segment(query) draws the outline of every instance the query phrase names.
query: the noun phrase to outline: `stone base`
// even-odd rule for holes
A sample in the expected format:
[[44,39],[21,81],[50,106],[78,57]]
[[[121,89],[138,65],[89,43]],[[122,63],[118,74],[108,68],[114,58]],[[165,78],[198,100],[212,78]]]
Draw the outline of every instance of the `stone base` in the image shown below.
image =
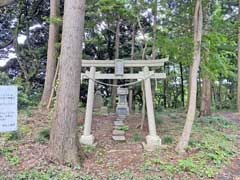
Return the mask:
[[114,141],[118,141],[121,142],[126,141],[126,140],[125,136],[117,136],[113,135],[112,137]]
[[115,130],[117,129],[113,130],[112,134],[115,136],[119,136],[117,135],[121,136],[125,134],[125,131],[119,130]]
[[123,121],[114,121],[114,126],[123,126],[124,125]]
[[150,135],[146,136],[146,142],[148,143],[144,144],[144,149],[148,151],[153,151],[157,148],[161,146],[161,140],[159,136],[153,136]]
[[87,136],[83,135],[80,137],[80,143],[82,144],[89,145],[93,145],[94,141],[94,136],[92,135]]

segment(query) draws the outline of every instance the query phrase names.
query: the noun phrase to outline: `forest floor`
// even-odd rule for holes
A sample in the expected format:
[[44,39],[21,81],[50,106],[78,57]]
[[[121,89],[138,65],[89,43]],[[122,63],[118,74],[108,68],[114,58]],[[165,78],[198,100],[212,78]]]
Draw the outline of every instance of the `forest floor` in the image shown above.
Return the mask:
[[[38,179],[42,180],[53,179],[83,179],[110,179],[114,180],[119,179],[144,179],[148,180],[169,179],[213,179],[240,180],[240,134],[239,130],[240,124],[240,115],[233,113],[228,113],[221,112],[209,117],[197,119],[194,124],[190,142],[185,155],[181,156],[176,153],[174,149],[184,126],[185,117],[185,113],[180,111],[172,110],[156,113],[157,132],[162,139],[163,145],[152,152],[144,151],[142,143],[148,133],[146,121],[143,130],[136,128],[139,124],[142,116],[139,114],[130,115],[125,122],[128,128],[126,130],[126,142],[119,143],[112,140],[113,121],[116,117],[113,113],[106,116],[95,113],[93,121],[93,134],[95,137],[96,146],[81,146],[84,158],[81,166],[74,166],[70,164],[61,165],[51,160],[48,155],[48,144],[51,113],[36,109],[21,112],[19,116],[19,130],[14,133],[9,133],[0,135],[0,179]],[[83,113],[79,114],[79,133],[82,134],[83,126]]]

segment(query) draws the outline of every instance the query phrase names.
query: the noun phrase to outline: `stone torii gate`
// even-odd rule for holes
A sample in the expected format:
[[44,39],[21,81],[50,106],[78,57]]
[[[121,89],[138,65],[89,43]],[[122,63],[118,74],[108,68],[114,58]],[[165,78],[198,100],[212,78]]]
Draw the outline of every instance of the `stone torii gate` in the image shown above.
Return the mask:
[[[153,102],[151,87],[151,83],[150,79],[166,79],[166,73],[155,73],[154,70],[150,71],[149,68],[154,67],[152,68],[157,68],[163,66],[166,61],[167,63],[168,58],[157,60],[119,60],[121,59],[114,60],[82,60],[82,67],[90,67],[90,71],[85,71],[87,72],[81,74],[81,79],[89,79],[87,102],[85,115],[85,119],[84,130],[83,134],[80,138],[80,142],[83,144],[93,145],[94,141],[94,137],[91,133],[92,118],[93,114],[94,91],[94,87],[95,81],[106,79],[120,79],[118,80],[127,79],[132,80],[134,79],[144,81],[146,99],[147,115],[148,119],[149,135],[146,136],[147,147],[152,148],[161,145],[161,140],[156,131],[155,117],[154,113]],[[107,74],[96,71],[96,68],[115,68],[115,74]],[[143,71],[136,73],[124,73],[124,68],[138,68],[142,68]]]

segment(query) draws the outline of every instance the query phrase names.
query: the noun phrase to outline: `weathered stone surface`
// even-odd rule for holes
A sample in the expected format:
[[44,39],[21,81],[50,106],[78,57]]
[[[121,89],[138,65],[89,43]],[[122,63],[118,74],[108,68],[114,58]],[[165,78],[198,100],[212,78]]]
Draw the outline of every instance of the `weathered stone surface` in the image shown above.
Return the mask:
[[96,92],[94,96],[94,105],[93,106],[94,110],[100,110],[101,108],[101,106],[102,108],[104,104],[103,103],[103,99],[101,95],[100,91],[96,91]]
[[125,134],[125,131],[119,130],[115,130],[117,129],[113,130],[112,134],[115,136],[116,135],[117,136],[121,136]]
[[100,110],[101,114],[106,115],[108,115],[108,108],[106,106],[102,106]]
[[113,140],[118,141],[126,141],[126,140],[125,136],[113,136],[115,135],[112,136]]
[[117,105],[116,112],[118,116],[125,116],[129,114],[129,109],[127,105]]
[[116,126],[120,126],[124,125],[123,121],[119,120],[120,121],[114,121],[114,125]]
[[116,120],[118,121],[122,121],[126,119],[126,116],[118,116]]

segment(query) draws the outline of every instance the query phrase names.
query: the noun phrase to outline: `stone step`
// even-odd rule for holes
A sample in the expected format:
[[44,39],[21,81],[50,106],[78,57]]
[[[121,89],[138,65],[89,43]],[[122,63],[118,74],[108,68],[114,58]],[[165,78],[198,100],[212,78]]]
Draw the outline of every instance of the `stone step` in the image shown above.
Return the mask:
[[125,134],[125,131],[119,130],[115,130],[117,129],[113,130],[112,134],[114,135],[112,136],[121,136]]
[[114,121],[114,126],[123,126],[124,125],[123,121]]
[[126,116],[117,116],[117,119],[115,120],[125,120],[126,118]]
[[118,141],[126,141],[126,140],[125,136],[116,136],[114,135],[112,136],[113,140]]

